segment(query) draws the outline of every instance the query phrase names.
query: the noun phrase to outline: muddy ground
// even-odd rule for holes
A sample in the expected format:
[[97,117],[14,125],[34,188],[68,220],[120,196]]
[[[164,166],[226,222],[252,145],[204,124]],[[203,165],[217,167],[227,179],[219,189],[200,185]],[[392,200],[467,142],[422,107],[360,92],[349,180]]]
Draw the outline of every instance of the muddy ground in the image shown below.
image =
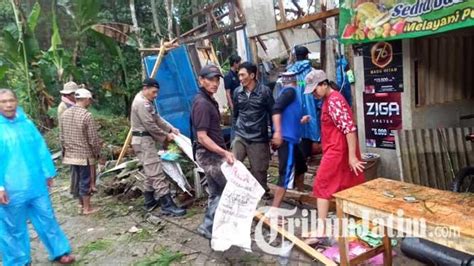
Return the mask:
[[[281,260],[276,256],[263,253],[253,241],[253,253],[248,253],[234,247],[225,252],[214,252],[210,249],[209,241],[198,235],[195,231],[202,220],[204,213],[205,201],[196,202],[188,210],[188,214],[183,218],[159,217],[156,210],[152,215],[148,215],[141,209],[143,201],[140,197],[134,200],[120,201],[117,197],[96,195],[93,200],[96,206],[101,208],[100,212],[89,216],[83,216],[78,213],[77,203],[69,194],[69,186],[68,171],[62,167],[51,195],[53,200],[57,217],[69,238],[77,260],[76,265],[167,265],[171,264],[182,265],[278,265]],[[51,265],[44,249],[33,230],[31,229],[33,265]],[[294,247],[288,260],[289,265],[313,265],[318,264]],[[394,265],[413,265],[417,263],[398,254],[394,259]],[[401,254],[399,250],[395,247],[396,253]]]

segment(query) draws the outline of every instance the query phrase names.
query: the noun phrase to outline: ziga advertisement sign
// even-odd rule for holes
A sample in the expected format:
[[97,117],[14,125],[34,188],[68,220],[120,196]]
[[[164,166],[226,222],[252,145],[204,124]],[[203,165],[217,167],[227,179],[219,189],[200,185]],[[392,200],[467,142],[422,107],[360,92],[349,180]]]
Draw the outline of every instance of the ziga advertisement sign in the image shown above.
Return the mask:
[[474,26],[474,0],[371,0],[367,1],[361,0],[345,0],[340,10],[340,21],[339,30],[342,34],[341,38],[344,43],[358,43],[407,38],[411,38],[443,32],[460,28]]

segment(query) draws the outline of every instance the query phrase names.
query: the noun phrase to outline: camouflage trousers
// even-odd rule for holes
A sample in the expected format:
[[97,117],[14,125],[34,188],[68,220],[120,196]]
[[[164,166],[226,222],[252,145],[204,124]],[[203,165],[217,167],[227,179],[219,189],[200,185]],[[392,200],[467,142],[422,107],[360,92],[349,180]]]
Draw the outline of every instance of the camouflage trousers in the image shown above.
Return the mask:
[[159,198],[169,193],[169,181],[167,180],[162,168],[161,162],[155,142],[151,137],[146,136],[144,137],[134,137],[132,144],[133,149],[139,160],[142,164],[144,173],[146,177],[144,184],[145,191],[150,192],[154,192],[155,198]]

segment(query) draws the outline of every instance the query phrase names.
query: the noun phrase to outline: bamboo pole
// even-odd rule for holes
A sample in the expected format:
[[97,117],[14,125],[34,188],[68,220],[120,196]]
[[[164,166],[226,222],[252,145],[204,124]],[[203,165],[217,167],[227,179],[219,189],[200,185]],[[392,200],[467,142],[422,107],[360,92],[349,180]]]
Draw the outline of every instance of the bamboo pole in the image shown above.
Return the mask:
[[263,213],[257,211],[254,218],[261,221],[266,225],[276,231],[281,235],[287,239],[292,242],[299,248],[307,254],[318,261],[324,264],[333,266],[337,265],[336,263],[325,256],[321,253],[317,251],[313,248],[297,237],[276,224],[272,224],[269,219],[265,217]]
[[[166,49],[164,45],[164,41],[162,39],[161,44],[160,51],[151,73],[150,78],[155,78],[156,75],[159,67],[162,61]],[[132,138],[132,130],[130,127],[129,133],[128,131],[127,137],[123,145],[118,160],[117,158],[116,166],[118,166],[123,158],[128,149],[129,146]]]

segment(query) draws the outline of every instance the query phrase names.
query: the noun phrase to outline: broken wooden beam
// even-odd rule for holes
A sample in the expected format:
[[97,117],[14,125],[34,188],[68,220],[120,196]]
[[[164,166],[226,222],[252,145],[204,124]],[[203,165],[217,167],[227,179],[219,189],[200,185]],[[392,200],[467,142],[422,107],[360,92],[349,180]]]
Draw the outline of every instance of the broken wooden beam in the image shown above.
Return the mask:
[[284,228],[280,227],[275,223],[271,223],[269,219],[262,213],[257,211],[254,217],[256,220],[261,221],[266,225],[277,232],[284,237],[295,244],[299,248],[314,259],[326,265],[336,266],[337,264],[333,261],[328,258],[321,253],[317,251],[302,240],[297,237],[284,229]]
[[[277,23],[276,28],[276,29],[258,34],[258,36],[264,35],[283,30],[293,28],[299,26],[316,21],[323,20],[324,20],[330,17],[337,16],[339,15],[339,8],[335,8],[327,11],[321,12],[314,14],[307,15],[303,17],[283,23]],[[249,36],[252,37],[257,37],[255,36]]]

